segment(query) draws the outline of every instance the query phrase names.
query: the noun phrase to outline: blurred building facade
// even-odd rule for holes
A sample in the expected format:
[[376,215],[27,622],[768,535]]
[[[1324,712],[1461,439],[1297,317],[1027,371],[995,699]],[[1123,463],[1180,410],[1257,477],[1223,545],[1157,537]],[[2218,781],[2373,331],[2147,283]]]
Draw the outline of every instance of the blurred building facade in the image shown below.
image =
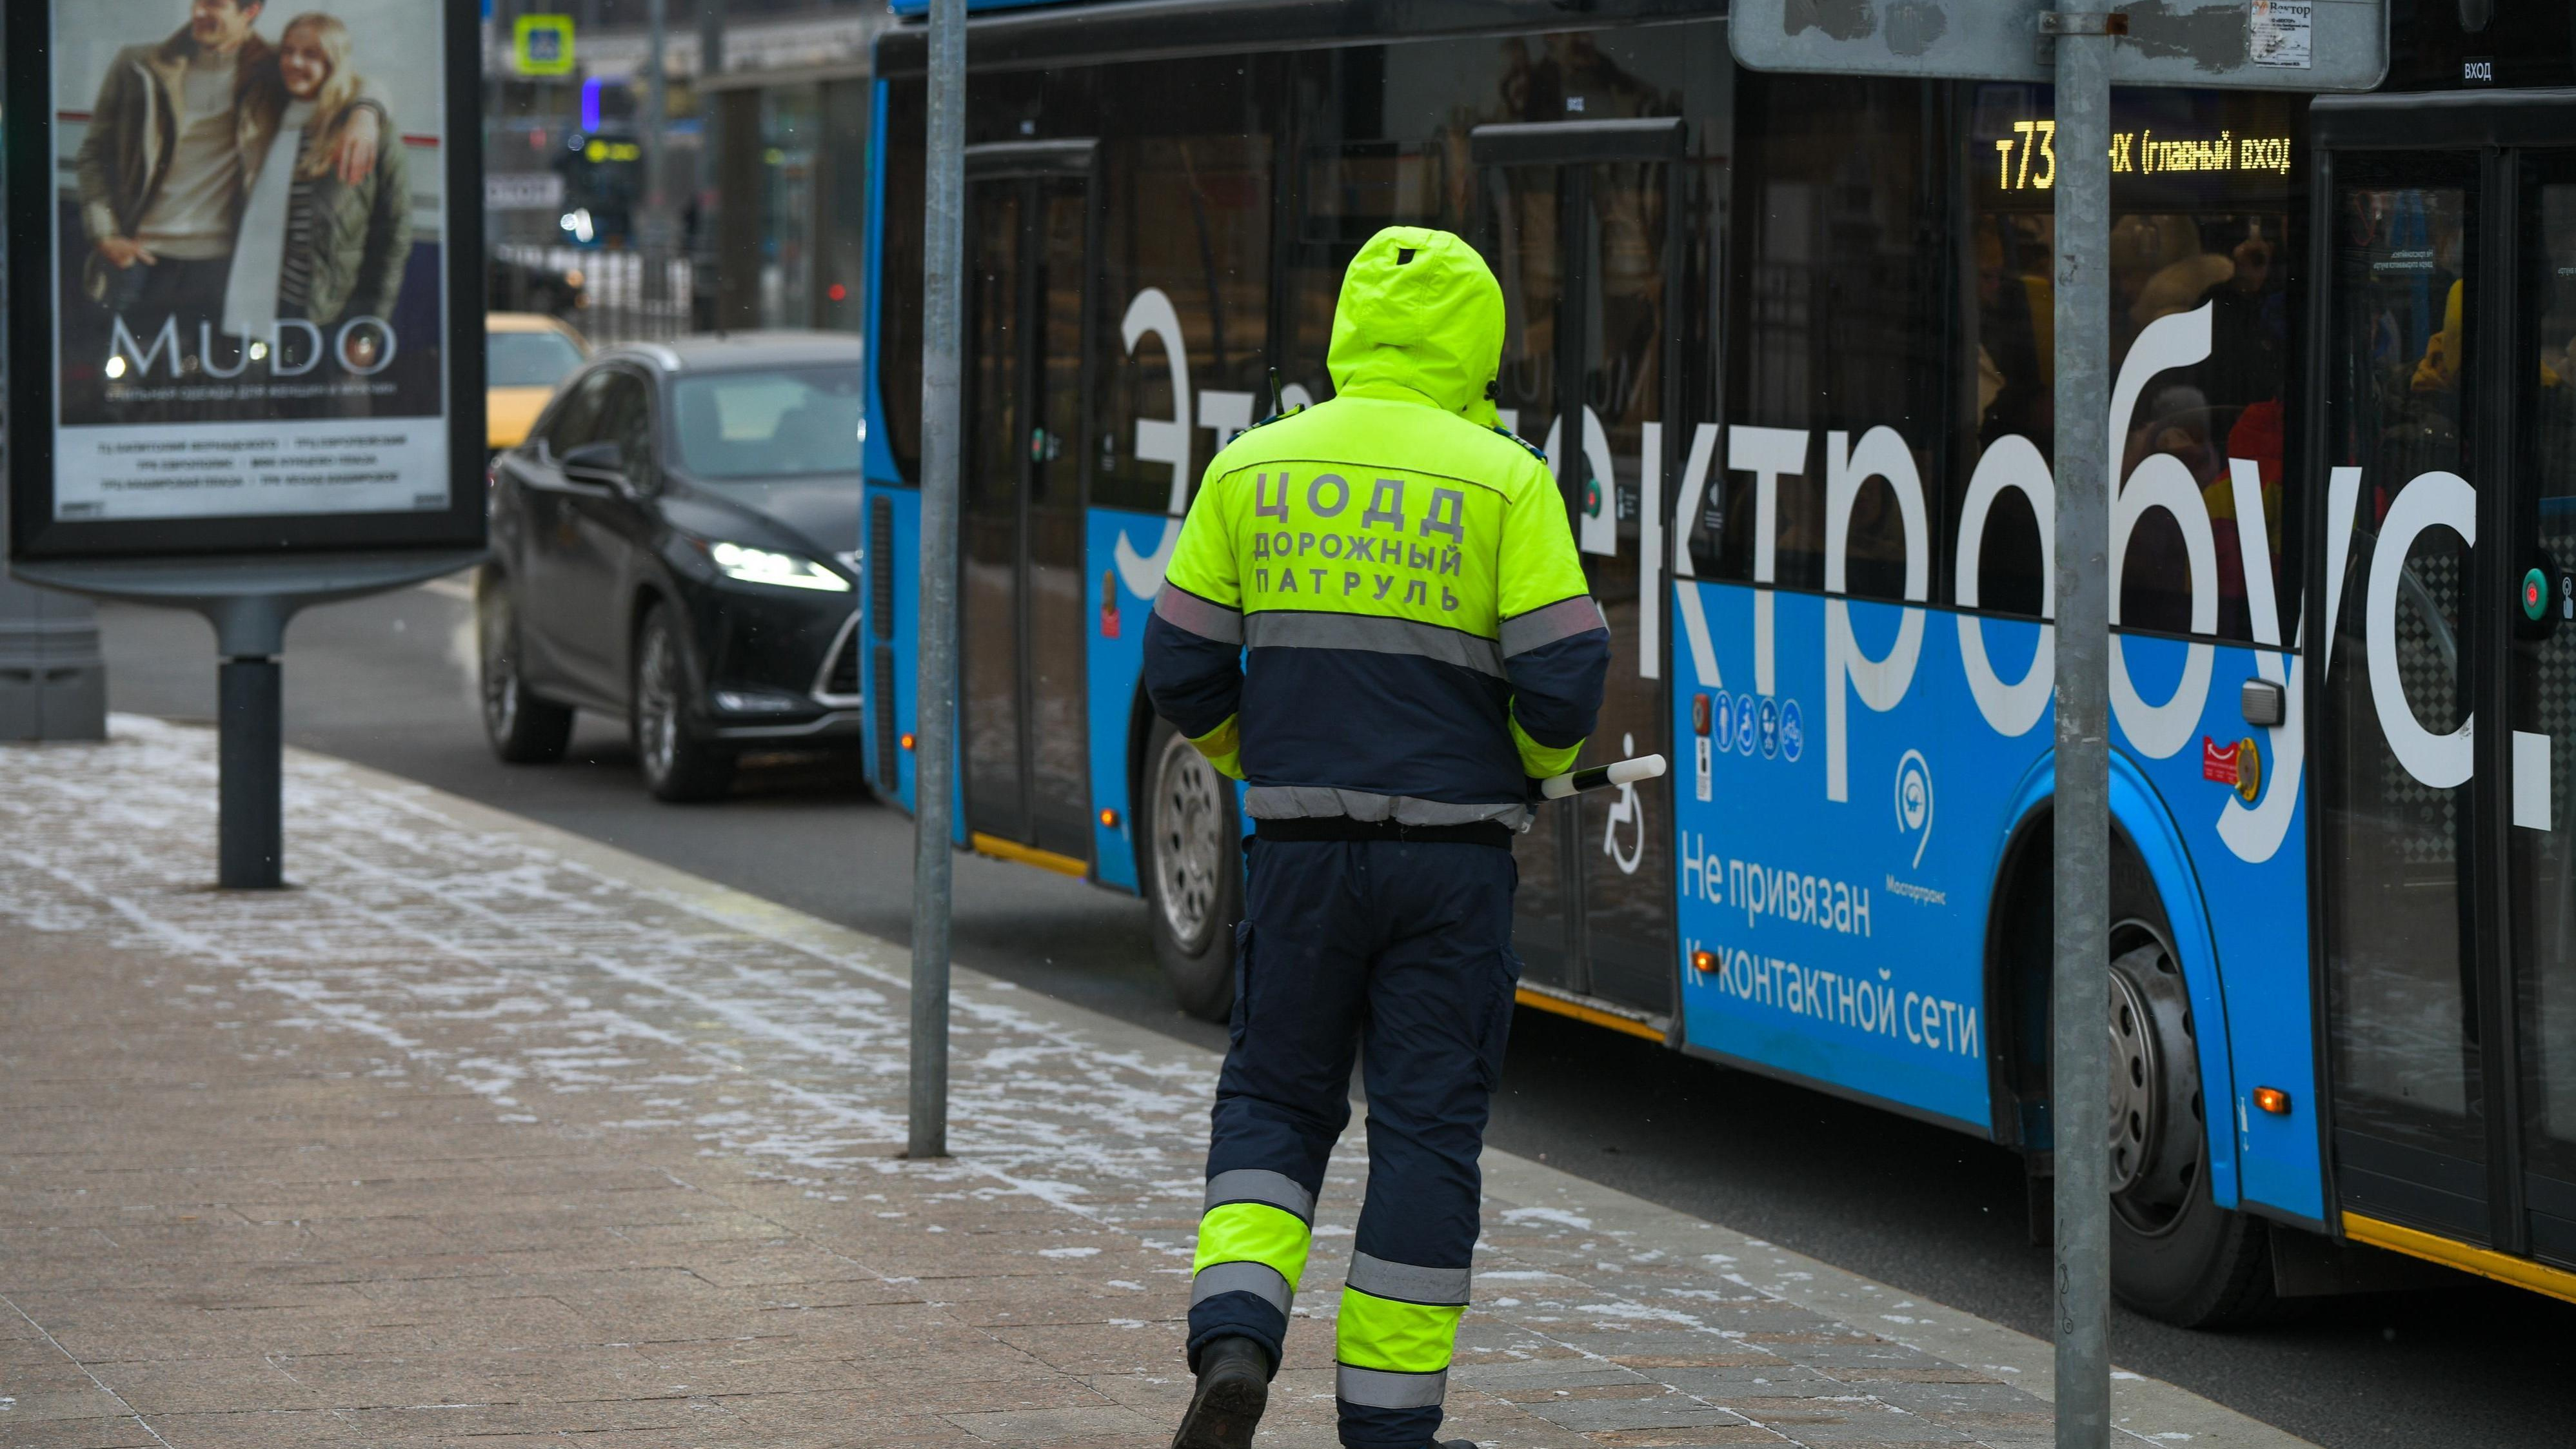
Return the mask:
[[[650,0],[497,0],[485,50],[487,171],[497,182],[486,228],[496,256],[512,268],[578,276],[585,304],[576,324],[604,340],[715,328],[808,327],[857,332],[864,312],[865,181],[871,133],[870,58],[874,36],[893,20],[884,0],[666,0],[662,44],[665,104],[659,209],[647,170],[652,38]],[[568,15],[575,25],[574,70],[563,76],[524,76],[515,58],[515,22],[527,14]],[[705,6],[721,10],[717,64],[705,65]]]

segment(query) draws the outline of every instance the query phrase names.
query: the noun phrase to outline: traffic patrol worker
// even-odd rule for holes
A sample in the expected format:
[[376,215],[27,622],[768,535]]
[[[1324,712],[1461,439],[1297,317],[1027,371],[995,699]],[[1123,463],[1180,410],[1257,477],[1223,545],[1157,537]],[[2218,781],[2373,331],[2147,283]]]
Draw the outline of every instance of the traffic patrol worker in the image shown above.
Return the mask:
[[1520,972],[1510,948],[1515,833],[1530,820],[1533,779],[1568,770],[1595,721],[1609,658],[1608,625],[1588,593],[1561,494],[1542,456],[1497,426],[1491,396],[1505,334],[1504,298],[1489,268],[1458,236],[1404,226],[1380,231],[1347,268],[1329,343],[1335,398],[1249,429],[1211,461],[1181,534],[1146,632],[1144,679],[1155,706],[1223,773],[1248,782],[1243,802],[1254,822],[1231,1039],[1218,1087],[1193,1282],[1188,1353],[1199,1382],[1175,1449],[1245,1449],[1278,1365],[1329,1153],[1346,1124],[1355,1047],[1365,1063],[1371,1175],[1336,1325],[1340,1441],[1351,1449],[1427,1449],[1434,1441],[1479,1223],[1479,1153]]

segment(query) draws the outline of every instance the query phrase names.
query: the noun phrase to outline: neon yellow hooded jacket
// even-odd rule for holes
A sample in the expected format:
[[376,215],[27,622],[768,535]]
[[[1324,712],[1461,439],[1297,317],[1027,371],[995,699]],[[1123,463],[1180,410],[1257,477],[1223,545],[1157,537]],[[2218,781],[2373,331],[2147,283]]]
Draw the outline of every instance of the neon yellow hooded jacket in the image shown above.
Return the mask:
[[1399,226],[1372,237],[1346,270],[1327,359],[1337,396],[1249,429],[1212,459],[1186,520],[1145,637],[1145,681],[1156,708],[1225,772],[1249,781],[1245,808],[1256,818],[1340,816],[1423,825],[1525,820],[1529,778],[1567,770],[1596,719],[1610,649],[1606,622],[1588,592],[1560,490],[1541,456],[1496,426],[1490,395],[1505,332],[1504,297],[1482,258],[1456,235]]

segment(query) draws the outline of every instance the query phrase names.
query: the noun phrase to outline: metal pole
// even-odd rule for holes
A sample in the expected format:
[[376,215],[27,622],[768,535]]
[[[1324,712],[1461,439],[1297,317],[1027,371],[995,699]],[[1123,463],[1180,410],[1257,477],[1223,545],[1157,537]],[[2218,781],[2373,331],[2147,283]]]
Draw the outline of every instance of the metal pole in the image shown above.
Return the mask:
[[716,227],[723,203],[721,182],[721,92],[711,85],[725,68],[725,8],[723,0],[699,0],[697,30],[699,49],[696,95],[700,120],[699,161],[696,178],[697,224],[691,247],[692,328],[698,331],[715,331],[721,320]]
[[649,0],[646,102],[642,131],[645,207],[640,230],[645,301],[659,302],[667,299],[670,234],[667,190],[664,179],[665,133],[668,105],[668,87],[666,69],[668,0]]
[[[699,58],[698,73],[701,81],[721,73],[724,68],[725,13],[723,0],[699,0],[698,24]],[[712,175],[712,162],[707,168]]]
[[218,885],[227,889],[276,889],[282,887],[282,711],[280,666],[273,657],[224,657],[219,667],[218,742],[219,768]]
[[915,776],[916,862],[913,930],[909,1157],[946,1156],[953,747],[956,698],[956,547],[960,454],[960,346],[963,255],[965,51],[965,0],[930,0],[924,255],[918,713]]
[[2057,1449],[2107,1449],[2109,1427],[2108,1272],[2108,873],[2107,750],[2109,469],[2108,396],[2109,33],[2101,0],[2060,0],[2061,33],[2055,44],[2055,561],[2056,782],[2054,840],[2053,1147],[2056,1279],[2055,1394]]
[[725,69],[725,9],[722,0],[700,0],[697,22],[698,57],[696,99],[700,128],[698,163],[694,180],[699,211],[695,250],[700,261],[711,260],[720,160],[718,134],[721,92],[713,86]]

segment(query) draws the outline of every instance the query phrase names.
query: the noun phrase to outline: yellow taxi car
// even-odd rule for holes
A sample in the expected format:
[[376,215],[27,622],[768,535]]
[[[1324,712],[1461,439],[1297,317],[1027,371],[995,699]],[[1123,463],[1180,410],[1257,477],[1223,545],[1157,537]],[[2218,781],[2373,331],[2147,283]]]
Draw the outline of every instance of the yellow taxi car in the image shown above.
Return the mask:
[[550,316],[532,313],[495,312],[487,314],[487,449],[494,453],[520,445],[561,382],[588,358],[591,348],[579,332]]

